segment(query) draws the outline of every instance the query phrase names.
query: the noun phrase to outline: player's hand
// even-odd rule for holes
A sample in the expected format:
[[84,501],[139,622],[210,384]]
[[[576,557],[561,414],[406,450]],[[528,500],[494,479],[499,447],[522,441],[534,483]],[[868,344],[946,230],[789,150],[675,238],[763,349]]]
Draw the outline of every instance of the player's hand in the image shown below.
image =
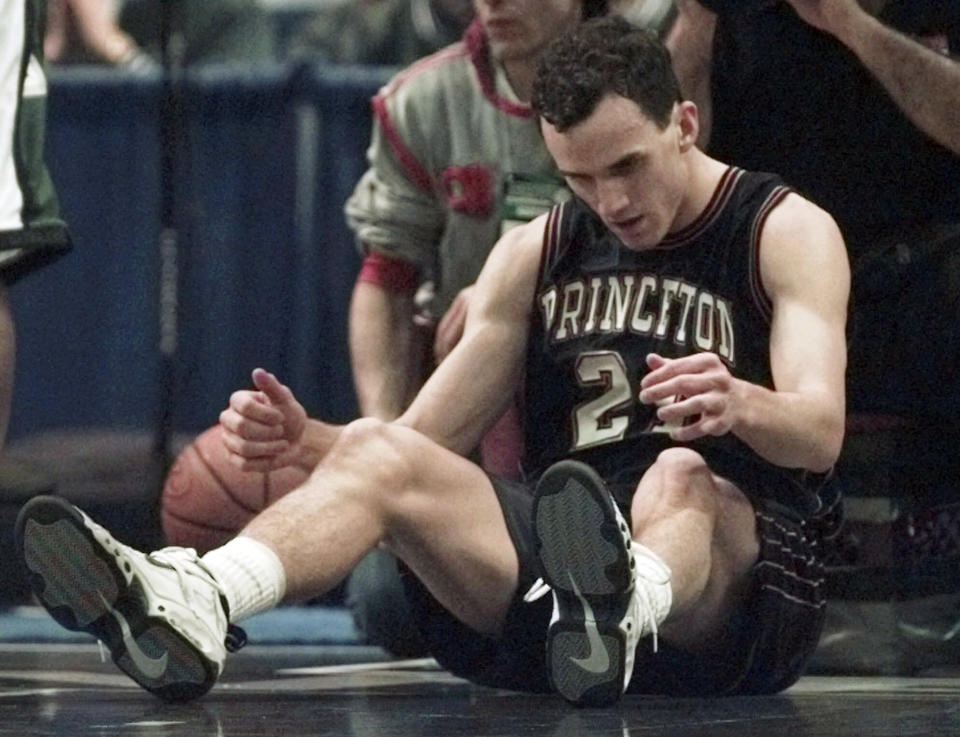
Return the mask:
[[438,365],[452,350],[462,337],[464,329],[469,303],[474,287],[471,285],[461,290],[457,295],[437,326],[434,344],[434,358]]
[[298,444],[306,426],[307,414],[290,389],[279,381],[273,374],[259,368],[254,370],[252,376],[255,389],[238,391],[232,394],[228,406],[220,415],[220,423],[224,430],[223,440],[233,462],[244,470],[269,470],[291,464],[295,458]]
[[715,353],[703,352],[675,359],[668,359],[656,354],[649,354],[646,360],[650,370],[641,381],[640,401],[648,404],[661,405],[657,410],[657,417],[669,427],[671,438],[679,442],[686,442],[705,436],[718,436],[728,433],[737,422],[739,408],[736,379],[732,376],[726,366]]

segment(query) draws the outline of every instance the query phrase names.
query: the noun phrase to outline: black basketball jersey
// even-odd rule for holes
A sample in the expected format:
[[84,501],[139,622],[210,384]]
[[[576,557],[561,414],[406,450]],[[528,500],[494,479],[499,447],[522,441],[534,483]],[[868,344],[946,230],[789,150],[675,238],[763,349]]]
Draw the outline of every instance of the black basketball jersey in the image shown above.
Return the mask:
[[[652,407],[638,401],[640,381],[648,370],[644,357],[651,352],[674,358],[706,350],[716,353],[737,377],[772,389],[769,350],[771,305],[759,275],[758,242],[766,216],[790,191],[777,176],[730,168],[725,172],[708,206],[692,224],[662,240],[655,248],[638,252],[627,249],[579,198],[554,208],[548,218],[529,345],[525,389],[526,473],[534,477],[560,458],[573,457],[590,464],[605,478],[622,505],[627,507],[638,480],[662,450],[675,444]],[[802,474],[771,465],[732,434],[696,440],[688,445],[705,457],[713,470],[735,482],[747,495],[768,497],[803,517],[818,510],[817,496],[797,488]]]

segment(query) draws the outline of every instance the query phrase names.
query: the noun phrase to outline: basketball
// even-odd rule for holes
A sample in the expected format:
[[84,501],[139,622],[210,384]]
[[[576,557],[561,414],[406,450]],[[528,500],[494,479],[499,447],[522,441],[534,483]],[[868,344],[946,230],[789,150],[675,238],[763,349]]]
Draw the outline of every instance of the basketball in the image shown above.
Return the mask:
[[269,472],[243,471],[231,463],[222,441],[222,428],[217,424],[202,433],[180,452],[166,477],[161,496],[160,512],[162,528],[169,544],[194,548],[203,553],[228,541],[256,514],[307,479],[307,473],[298,468],[286,467]]

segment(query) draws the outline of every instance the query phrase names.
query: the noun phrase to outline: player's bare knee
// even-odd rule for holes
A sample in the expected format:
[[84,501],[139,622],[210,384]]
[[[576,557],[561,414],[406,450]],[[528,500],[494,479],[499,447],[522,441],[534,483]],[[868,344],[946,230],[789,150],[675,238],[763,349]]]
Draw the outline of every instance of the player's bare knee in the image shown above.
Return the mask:
[[674,447],[662,451],[658,456],[651,470],[659,477],[660,485],[665,493],[675,493],[684,494],[700,490],[712,477],[710,469],[702,455],[691,449],[682,447]]
[[381,494],[386,497],[408,484],[413,472],[409,449],[402,430],[375,418],[361,418],[346,425],[322,464],[329,470],[347,471],[363,478],[365,486],[374,494]]
[[688,508],[713,509],[715,504],[711,471],[705,459],[697,452],[688,448],[675,447],[664,450],[643,477],[638,492],[634,497],[633,514],[635,521],[640,521],[668,510]]

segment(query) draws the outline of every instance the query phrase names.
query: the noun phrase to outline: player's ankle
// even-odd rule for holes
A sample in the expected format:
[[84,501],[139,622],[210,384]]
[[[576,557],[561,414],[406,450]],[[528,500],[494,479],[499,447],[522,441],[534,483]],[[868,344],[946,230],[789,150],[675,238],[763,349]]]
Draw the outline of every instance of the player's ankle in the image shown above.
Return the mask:
[[221,586],[229,608],[230,622],[238,622],[250,616],[276,607],[284,597],[286,586],[286,576],[281,562],[274,551],[266,545],[252,538],[241,535],[222,546],[205,554],[201,560]]

